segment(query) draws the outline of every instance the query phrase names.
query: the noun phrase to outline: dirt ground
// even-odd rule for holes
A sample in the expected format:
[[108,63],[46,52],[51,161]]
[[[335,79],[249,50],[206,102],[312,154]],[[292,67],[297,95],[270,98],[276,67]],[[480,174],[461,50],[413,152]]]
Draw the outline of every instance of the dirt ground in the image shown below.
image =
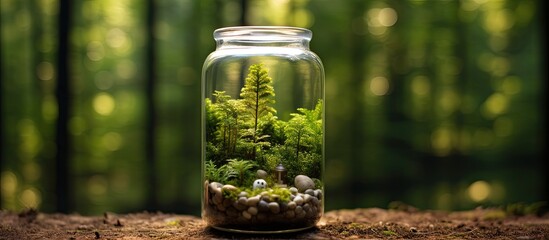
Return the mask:
[[243,235],[220,232],[206,226],[199,217],[193,216],[162,213],[142,213],[124,214],[106,213],[102,216],[83,216],[75,214],[46,214],[30,210],[19,213],[0,211],[0,239],[523,239],[549,239],[549,215],[540,216],[511,214],[499,209],[478,209],[460,212],[418,211],[414,209],[392,210],[371,208],[367,209],[339,210],[327,212],[316,228],[297,233],[278,235]]

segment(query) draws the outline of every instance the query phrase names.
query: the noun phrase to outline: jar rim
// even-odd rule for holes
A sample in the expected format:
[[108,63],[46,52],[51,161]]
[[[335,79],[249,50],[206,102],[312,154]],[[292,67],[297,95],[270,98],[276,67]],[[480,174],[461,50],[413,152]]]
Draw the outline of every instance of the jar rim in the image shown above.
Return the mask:
[[308,29],[298,27],[284,26],[234,26],[232,27],[227,27],[216,29],[213,34],[215,40],[230,39],[264,40],[281,40],[285,39],[292,40],[290,39],[299,40],[307,40],[309,41],[312,37],[312,32]]

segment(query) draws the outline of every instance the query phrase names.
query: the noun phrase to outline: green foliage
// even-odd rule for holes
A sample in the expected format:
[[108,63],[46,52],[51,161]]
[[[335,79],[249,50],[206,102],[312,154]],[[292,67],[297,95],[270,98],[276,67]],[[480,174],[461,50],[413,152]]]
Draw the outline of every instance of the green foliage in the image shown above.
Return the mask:
[[256,166],[253,162],[247,160],[229,159],[227,165],[226,165],[231,172],[236,173],[233,175],[235,178],[235,185],[239,186],[243,186],[244,183],[249,181],[249,179],[253,179],[254,173],[250,170]]
[[225,183],[226,182],[231,178],[235,177],[238,173],[232,169],[227,165],[222,165],[222,166],[218,168],[213,162],[214,161],[206,161],[204,166],[205,178],[213,182]]
[[216,141],[215,140],[215,133],[220,120],[219,121],[219,117],[214,113],[216,113],[215,109],[216,105],[212,104],[211,100],[207,98],[205,100],[205,108],[206,128],[207,126],[206,133],[206,140],[208,143]]
[[276,111],[271,105],[275,103],[272,81],[262,64],[254,64],[249,67],[248,74],[240,94],[241,99],[233,99],[223,91],[214,91],[213,96],[215,101],[206,100],[206,128],[207,152],[206,158],[217,165],[226,166],[229,176],[225,178],[225,182],[240,186],[250,184],[255,178],[255,174],[251,170],[255,167],[269,171],[273,169],[281,162],[288,171],[285,182],[291,183],[296,175],[304,174],[314,178],[320,177],[321,169],[323,135],[322,111],[323,107],[322,100],[318,101],[314,109],[298,108],[296,113],[292,113],[289,121],[279,120],[275,115]]
[[242,121],[241,116],[243,111],[243,107],[241,101],[232,99],[230,96],[226,95],[224,91],[215,91],[213,95],[216,99],[216,110],[214,115],[219,119],[218,126],[216,133],[216,137],[217,141],[221,143],[222,152],[226,158],[234,153],[236,150],[237,141],[239,140],[240,136],[240,126]]
[[[285,146],[292,149],[293,155],[288,166],[298,171],[311,177],[319,177],[321,172],[322,146],[323,142],[322,141],[322,101],[319,100],[314,110],[309,110],[302,108],[297,109],[301,113],[295,113],[291,114],[292,118],[285,127],[286,138],[285,142]],[[294,166],[293,162],[298,162],[301,166]],[[288,173],[292,176],[299,174],[300,173]]]

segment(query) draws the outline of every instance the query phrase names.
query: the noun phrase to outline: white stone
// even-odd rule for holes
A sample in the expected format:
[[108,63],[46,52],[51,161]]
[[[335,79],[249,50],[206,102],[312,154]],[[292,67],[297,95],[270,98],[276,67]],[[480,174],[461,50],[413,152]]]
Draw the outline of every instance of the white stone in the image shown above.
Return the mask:
[[267,184],[265,180],[261,179],[258,179],[253,182],[253,187],[254,191],[256,189],[261,189],[259,188],[263,189],[267,187]]

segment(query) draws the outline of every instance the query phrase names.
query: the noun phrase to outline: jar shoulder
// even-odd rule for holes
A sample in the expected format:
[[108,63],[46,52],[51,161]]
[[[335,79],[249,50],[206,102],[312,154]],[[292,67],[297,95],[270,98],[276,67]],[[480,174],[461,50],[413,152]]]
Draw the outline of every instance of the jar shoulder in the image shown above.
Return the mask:
[[234,61],[238,59],[246,59],[250,60],[257,59],[264,59],[288,61],[299,62],[297,61],[305,62],[309,62],[313,64],[322,66],[322,62],[318,55],[308,49],[294,48],[265,47],[264,47],[260,48],[236,48],[218,49],[209,54],[205,60],[205,65],[228,61]]

